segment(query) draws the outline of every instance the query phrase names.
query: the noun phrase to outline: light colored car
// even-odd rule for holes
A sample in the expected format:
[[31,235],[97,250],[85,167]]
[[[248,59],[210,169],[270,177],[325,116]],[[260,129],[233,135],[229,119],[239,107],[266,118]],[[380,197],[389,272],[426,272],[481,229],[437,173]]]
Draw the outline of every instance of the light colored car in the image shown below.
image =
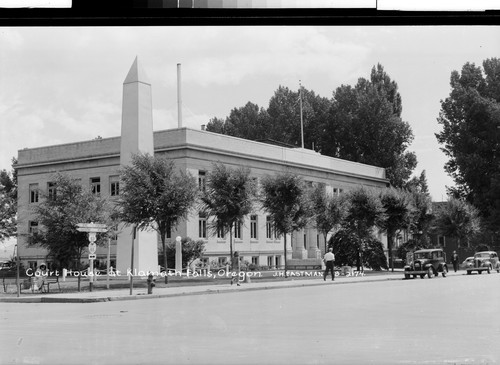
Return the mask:
[[499,258],[497,253],[493,251],[483,251],[475,253],[473,260],[471,265],[466,268],[468,276],[471,272],[476,271],[480,274],[484,271],[487,271],[489,274],[493,269],[500,273],[500,263]]
[[467,257],[459,266],[460,268],[465,270],[469,267],[471,267],[473,266],[473,262],[474,258],[473,256],[469,256],[471,257]]

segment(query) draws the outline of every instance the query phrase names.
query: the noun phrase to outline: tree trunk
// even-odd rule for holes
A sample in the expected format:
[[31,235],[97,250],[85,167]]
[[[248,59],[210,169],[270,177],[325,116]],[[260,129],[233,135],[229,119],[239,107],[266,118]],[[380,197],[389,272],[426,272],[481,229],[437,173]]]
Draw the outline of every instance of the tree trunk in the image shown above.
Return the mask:
[[286,232],[284,235],[284,275],[286,279],[287,277],[287,247]]
[[163,233],[160,233],[161,239],[162,244],[163,256],[164,261],[163,261],[165,269],[164,276],[165,274],[165,284],[168,284],[168,272],[167,259],[166,242],[165,233],[161,232]]
[[233,259],[232,261],[233,255],[233,243],[232,228],[232,224],[230,227],[229,225],[230,242],[230,260],[231,270],[234,271],[234,268],[232,267]]
[[393,255],[393,243],[394,235],[391,231],[391,233],[388,232],[388,248],[389,264],[389,268],[390,268],[392,272],[394,272]]

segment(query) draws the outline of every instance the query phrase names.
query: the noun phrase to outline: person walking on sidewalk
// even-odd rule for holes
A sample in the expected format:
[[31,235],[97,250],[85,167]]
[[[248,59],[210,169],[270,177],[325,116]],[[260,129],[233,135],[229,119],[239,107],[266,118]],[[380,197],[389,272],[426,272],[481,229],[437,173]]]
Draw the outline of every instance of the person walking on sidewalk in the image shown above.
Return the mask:
[[240,287],[239,279],[240,265],[239,252],[235,251],[232,258],[231,263],[231,285],[233,285],[233,282],[236,281],[238,287],[239,285]]
[[457,253],[455,252],[457,251],[453,251],[452,257],[452,261],[454,272],[457,272],[459,263],[459,258]]
[[331,271],[332,278],[332,282],[334,280],[335,276],[334,267],[334,263],[335,257],[333,253],[333,249],[330,247],[328,252],[324,255],[324,256],[323,260],[326,266],[323,277],[325,282],[329,271]]

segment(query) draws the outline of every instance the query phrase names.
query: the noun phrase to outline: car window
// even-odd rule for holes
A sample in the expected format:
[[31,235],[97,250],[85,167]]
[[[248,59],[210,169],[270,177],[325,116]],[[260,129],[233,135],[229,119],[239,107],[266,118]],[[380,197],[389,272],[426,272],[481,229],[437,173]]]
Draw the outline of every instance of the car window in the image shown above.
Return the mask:
[[415,253],[415,259],[428,259],[430,256],[429,252],[418,252],[420,253]]
[[489,258],[490,256],[490,254],[488,253],[476,253],[474,257],[479,258]]

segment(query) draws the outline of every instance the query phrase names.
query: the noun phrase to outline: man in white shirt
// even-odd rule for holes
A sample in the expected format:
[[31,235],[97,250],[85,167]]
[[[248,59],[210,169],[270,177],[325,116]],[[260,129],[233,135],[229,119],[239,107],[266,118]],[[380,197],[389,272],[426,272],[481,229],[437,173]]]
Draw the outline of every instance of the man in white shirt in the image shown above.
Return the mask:
[[323,261],[324,261],[326,267],[324,273],[324,280],[325,282],[329,271],[331,271],[332,278],[332,282],[334,280],[335,276],[334,267],[334,263],[335,257],[333,253],[333,249],[330,247],[328,252],[324,255]]

